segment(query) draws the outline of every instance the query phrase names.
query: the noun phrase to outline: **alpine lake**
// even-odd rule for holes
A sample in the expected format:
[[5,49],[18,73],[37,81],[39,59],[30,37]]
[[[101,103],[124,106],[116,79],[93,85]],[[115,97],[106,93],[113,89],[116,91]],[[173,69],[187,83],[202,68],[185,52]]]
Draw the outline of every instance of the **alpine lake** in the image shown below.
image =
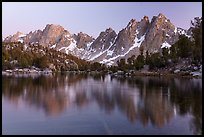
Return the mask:
[[123,134],[128,135],[193,135],[202,134],[202,79],[190,78],[158,77],[147,77],[142,76],[134,77],[129,77],[94,74],[72,74],[74,73],[60,74],[59,73],[48,75],[2,75],[2,135],[10,135],[14,134],[21,135],[27,134],[32,135],[34,134],[39,135],[80,135],[119,135]]

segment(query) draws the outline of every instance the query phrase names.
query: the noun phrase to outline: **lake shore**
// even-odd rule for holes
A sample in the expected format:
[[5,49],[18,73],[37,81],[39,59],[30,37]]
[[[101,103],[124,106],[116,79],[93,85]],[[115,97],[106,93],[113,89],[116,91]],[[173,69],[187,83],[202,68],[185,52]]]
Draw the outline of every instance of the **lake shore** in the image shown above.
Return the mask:
[[[198,72],[194,72],[197,74],[185,72],[174,73],[168,72],[157,72],[149,71],[147,72],[134,72],[130,74],[129,73],[125,73],[123,76],[125,75],[126,76],[134,77],[139,76],[148,76],[163,77],[178,77],[193,78],[198,78],[202,79],[202,73]],[[117,76],[119,74],[113,74]]]
[[2,71],[2,75],[38,75],[51,75],[54,73],[60,73],[67,74],[65,73],[80,74],[102,74],[104,75],[109,74],[112,76],[121,77],[119,76],[128,77],[145,76],[149,76],[164,77],[162,76],[169,77],[178,77],[195,78],[201,78],[202,80],[202,71],[187,72],[185,71],[176,71],[172,72],[166,71],[119,71],[115,72],[109,71],[54,71],[47,69],[41,70],[37,68],[38,69],[31,69],[26,68],[22,69],[18,69],[8,70],[4,70]]

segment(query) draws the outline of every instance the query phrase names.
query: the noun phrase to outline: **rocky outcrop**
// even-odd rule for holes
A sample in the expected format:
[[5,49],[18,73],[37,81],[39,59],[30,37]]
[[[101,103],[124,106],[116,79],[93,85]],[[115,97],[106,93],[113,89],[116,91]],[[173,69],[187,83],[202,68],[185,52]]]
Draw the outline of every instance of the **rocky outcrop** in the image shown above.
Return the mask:
[[113,50],[113,56],[116,55],[118,55],[122,53],[123,54],[132,46],[133,46],[136,35],[137,23],[135,19],[131,19],[131,20],[126,27],[119,32],[118,35],[114,44],[110,49],[112,52]]
[[32,31],[24,37],[24,43],[33,43],[31,44],[35,43],[39,43],[40,40],[42,36],[43,32],[41,30],[37,30],[33,32]]
[[56,44],[56,42],[60,41],[61,37],[64,32],[64,28],[61,26],[59,25],[50,24],[46,25],[46,26],[42,33],[42,36],[39,42],[42,46],[47,47],[51,46],[52,45]]
[[115,41],[115,39],[117,35],[115,31],[111,28],[109,28],[107,29],[99,34],[99,35],[96,39],[90,46],[90,50],[91,52],[87,59],[92,60],[96,60],[100,61],[101,60],[106,56],[107,56],[107,51],[112,45]]
[[89,36],[89,35],[82,32],[78,33],[78,34],[74,36],[74,38],[76,41],[77,48],[81,48],[85,49],[86,48],[88,43],[92,42],[94,39],[93,37]]
[[139,22],[138,23],[138,29],[137,27],[138,32],[137,37],[140,38],[145,34],[148,29],[149,25],[150,25],[149,20],[150,19],[146,16],[144,16],[142,20]]
[[[103,59],[102,59],[98,62],[102,63],[109,64],[107,65],[115,64],[117,60],[118,60],[121,58],[128,58],[130,55],[138,53],[136,52],[140,50],[134,51],[139,48],[140,43],[143,41],[142,35],[143,33],[143,36],[146,31],[143,29],[148,27],[148,18],[144,17],[144,18],[141,22],[137,22],[135,19],[131,19],[130,21],[125,28],[122,29],[118,34],[112,46],[107,50],[106,55],[103,56]],[[140,33],[140,37],[138,37],[138,33]],[[138,31],[138,27],[139,28],[141,32]],[[96,58],[98,59],[93,61],[97,61],[100,59]]]
[[4,39],[4,42],[19,42],[17,41],[22,42],[23,40],[24,35],[25,36],[23,33],[18,31],[17,33],[12,36],[9,36]]
[[170,20],[166,18],[163,14],[160,13],[158,16],[154,16],[152,19],[149,29],[147,31],[146,37],[144,41],[141,46],[144,47],[145,52],[147,49],[149,52],[150,53],[159,51],[159,50],[162,46],[162,45],[165,41],[170,45],[172,45],[176,41],[178,40],[178,36],[175,32],[176,28],[170,21]]
[[56,49],[57,50],[58,50],[64,47],[68,47],[70,44],[75,42],[73,38],[72,39],[72,35],[69,31],[65,30],[61,33],[61,36],[60,34],[57,40],[51,47]]
[[117,35],[115,31],[111,28],[109,28],[107,29],[99,34],[99,35],[96,39],[91,46],[93,49],[100,50],[105,50],[109,48],[113,43],[115,39],[115,38]]

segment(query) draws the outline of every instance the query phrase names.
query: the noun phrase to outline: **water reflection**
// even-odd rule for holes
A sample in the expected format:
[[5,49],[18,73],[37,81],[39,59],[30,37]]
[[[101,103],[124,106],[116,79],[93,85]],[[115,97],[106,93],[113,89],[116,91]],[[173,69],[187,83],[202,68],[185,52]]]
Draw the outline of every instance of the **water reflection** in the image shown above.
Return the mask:
[[2,86],[3,90],[2,94],[3,98],[18,105],[18,101],[24,101],[27,105],[37,107],[35,108],[41,109],[49,116],[57,116],[71,107],[83,108],[92,103],[97,103],[100,110],[105,112],[110,115],[116,109],[117,109],[126,116],[131,123],[134,123],[139,120],[145,128],[150,123],[154,126],[160,128],[169,123],[174,116],[179,115],[184,116],[188,114],[193,116],[190,122],[190,129],[196,134],[202,134],[202,80],[198,79],[180,79],[147,77],[129,78],[116,78],[109,76],[94,75],[92,76],[86,74],[76,75],[72,74],[62,75],[56,74],[49,76],[25,77],[3,76],[2,81],[3,81]]

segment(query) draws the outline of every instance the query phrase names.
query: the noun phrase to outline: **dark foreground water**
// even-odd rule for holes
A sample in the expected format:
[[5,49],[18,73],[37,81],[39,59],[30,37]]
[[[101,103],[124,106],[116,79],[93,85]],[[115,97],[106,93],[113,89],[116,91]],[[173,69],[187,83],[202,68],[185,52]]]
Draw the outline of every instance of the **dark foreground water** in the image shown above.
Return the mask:
[[2,81],[2,134],[202,134],[202,79],[188,79],[148,77],[128,78],[114,78],[109,75],[103,76],[97,75],[93,76],[87,75],[74,75],[69,74],[65,75],[41,76],[30,76],[26,77],[18,76],[3,76]]

